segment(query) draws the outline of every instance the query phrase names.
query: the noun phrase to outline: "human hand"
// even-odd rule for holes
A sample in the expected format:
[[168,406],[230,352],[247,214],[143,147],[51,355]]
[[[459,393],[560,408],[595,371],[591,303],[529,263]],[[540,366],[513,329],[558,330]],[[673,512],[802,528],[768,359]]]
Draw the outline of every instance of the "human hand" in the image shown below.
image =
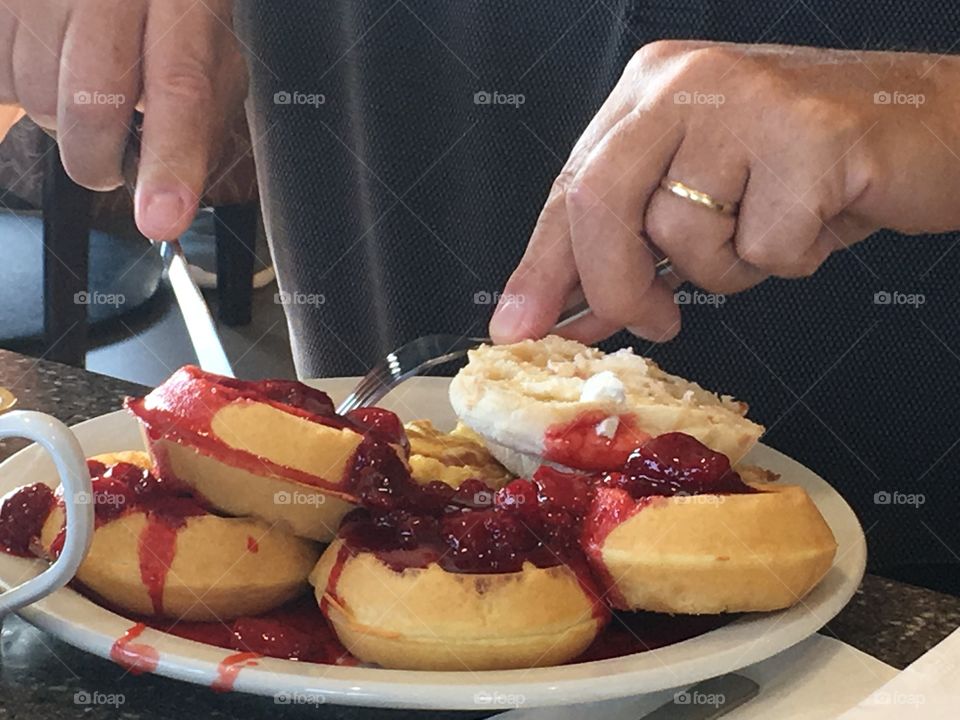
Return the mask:
[[137,224],[145,235],[158,240],[176,239],[192,222],[211,166],[216,162],[218,143],[227,122],[232,124],[246,94],[246,72],[231,25],[231,0],[30,0],[8,0],[0,5],[0,104],[19,104],[42,127],[56,131],[64,166],[75,182],[95,190],[111,190],[123,184],[123,161],[136,108],[144,113],[135,205]]
[[[864,53],[807,48],[666,41],[645,46],[631,59],[620,81],[577,143],[552,189],[522,260],[508,282],[489,330],[498,343],[545,334],[579,285],[593,313],[563,329],[566,336],[591,343],[623,328],[657,342],[674,336],[681,325],[672,289],[683,279],[713,293],[733,293],[753,286],[771,275],[790,278],[811,275],[833,251],[852,245],[883,226],[909,233],[942,231],[960,227],[960,205],[954,197],[960,178],[960,58],[918,54]],[[739,214],[726,215],[665,190],[660,182],[674,179],[725,203],[739,203]],[[658,254],[670,257],[677,277],[657,278],[653,269]]]

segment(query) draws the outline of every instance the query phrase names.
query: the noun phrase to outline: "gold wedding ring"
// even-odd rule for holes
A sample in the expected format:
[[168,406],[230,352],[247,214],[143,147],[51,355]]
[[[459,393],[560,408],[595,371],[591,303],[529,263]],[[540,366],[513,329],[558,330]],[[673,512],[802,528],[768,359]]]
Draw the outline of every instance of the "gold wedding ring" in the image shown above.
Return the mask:
[[16,398],[10,391],[3,387],[0,387],[0,414],[2,414],[13,408],[17,402]]
[[677,196],[703,206],[721,214],[731,216],[736,215],[739,208],[739,202],[723,202],[716,199],[707,193],[695,189],[679,181],[663,178],[660,183],[661,188]]

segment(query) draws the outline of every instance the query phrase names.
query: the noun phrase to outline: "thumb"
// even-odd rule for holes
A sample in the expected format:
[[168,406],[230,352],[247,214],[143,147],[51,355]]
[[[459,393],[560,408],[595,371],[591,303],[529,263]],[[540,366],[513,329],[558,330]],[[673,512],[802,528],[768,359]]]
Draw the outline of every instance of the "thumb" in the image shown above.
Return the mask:
[[565,307],[569,297],[578,286],[578,277],[570,240],[570,234],[563,193],[556,191],[556,185],[541,214],[525,254],[504,288],[489,327],[490,337],[497,343],[510,343],[529,338],[538,338],[548,333]]

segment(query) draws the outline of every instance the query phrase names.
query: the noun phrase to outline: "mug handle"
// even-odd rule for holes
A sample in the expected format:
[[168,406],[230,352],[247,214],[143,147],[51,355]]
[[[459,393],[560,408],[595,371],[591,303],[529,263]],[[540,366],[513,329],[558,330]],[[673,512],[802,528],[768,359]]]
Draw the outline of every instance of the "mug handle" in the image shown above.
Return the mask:
[[65,503],[67,532],[63,551],[55,562],[39,575],[7,591],[0,594],[0,617],[35,602],[62,587],[74,577],[91,544],[94,527],[94,509],[91,481],[84,454],[77,439],[66,425],[49,415],[31,411],[14,411],[0,416],[0,438],[21,437],[36,442],[51,456],[58,472],[63,489],[63,498]]

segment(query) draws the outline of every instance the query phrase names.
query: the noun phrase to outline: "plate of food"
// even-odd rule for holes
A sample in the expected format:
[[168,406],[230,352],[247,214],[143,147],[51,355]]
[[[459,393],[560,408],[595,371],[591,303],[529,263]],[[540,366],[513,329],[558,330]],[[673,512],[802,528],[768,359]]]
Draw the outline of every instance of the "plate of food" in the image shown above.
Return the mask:
[[609,354],[554,337],[476,350],[456,378],[413,378],[396,389],[381,406],[336,415],[331,397],[345,397],[357,379],[244,382],[185,367],[144,398],[129,398],[124,409],[72,427],[88,464],[92,485],[81,498],[59,489],[57,466],[38,446],[28,447],[0,465],[0,588],[9,589],[42,572],[71,545],[70,503],[93,505],[95,519],[91,545],[70,584],[19,611],[25,619],[68,642],[136,673],[151,672],[211,687],[273,696],[284,702],[475,710],[592,701],[682,686],[766,659],[813,634],[841,610],[860,584],[866,561],[865,537],[853,511],[830,485],[805,467],[758,441],[764,429],[746,417],[747,405],[674,376],[628,350]]

